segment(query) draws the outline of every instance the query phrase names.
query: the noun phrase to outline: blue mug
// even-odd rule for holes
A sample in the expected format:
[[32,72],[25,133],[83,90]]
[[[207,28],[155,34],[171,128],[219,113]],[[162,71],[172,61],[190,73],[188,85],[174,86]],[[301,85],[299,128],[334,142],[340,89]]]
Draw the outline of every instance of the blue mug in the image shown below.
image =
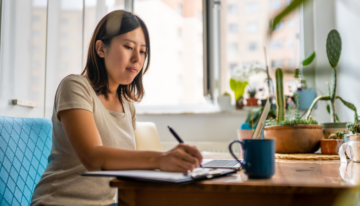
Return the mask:
[[[244,139],[243,141],[235,140],[229,144],[229,150],[231,154],[240,164],[245,171],[249,178],[256,179],[270,178],[274,175],[275,171],[275,139]],[[232,151],[232,145],[235,143],[239,143],[244,151],[244,161],[240,161]]]

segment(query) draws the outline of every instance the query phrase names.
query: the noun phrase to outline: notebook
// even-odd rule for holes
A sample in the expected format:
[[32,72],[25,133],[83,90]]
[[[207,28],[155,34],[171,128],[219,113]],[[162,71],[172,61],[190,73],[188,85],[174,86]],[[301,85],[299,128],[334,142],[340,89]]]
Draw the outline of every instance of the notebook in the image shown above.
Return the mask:
[[[237,160],[231,159],[232,160],[222,159],[218,160],[214,159],[204,159],[202,163],[202,166],[205,168],[219,168],[226,169],[224,168],[231,169],[241,170],[241,166],[240,164]],[[267,99],[267,100],[260,118],[258,122],[258,126],[256,128],[254,133],[252,137],[253,139],[257,139],[261,137],[261,133],[267,117],[270,110],[270,106],[269,99]]]
[[230,174],[236,173],[236,170],[230,169],[218,169],[200,168],[196,168],[192,172],[188,173],[174,172],[167,172],[155,170],[132,170],[110,171],[91,171],[80,174],[83,176],[89,176],[112,177],[116,177],[117,179],[130,180],[144,181],[151,182],[176,183],[187,183],[202,180],[210,179],[223,176]]

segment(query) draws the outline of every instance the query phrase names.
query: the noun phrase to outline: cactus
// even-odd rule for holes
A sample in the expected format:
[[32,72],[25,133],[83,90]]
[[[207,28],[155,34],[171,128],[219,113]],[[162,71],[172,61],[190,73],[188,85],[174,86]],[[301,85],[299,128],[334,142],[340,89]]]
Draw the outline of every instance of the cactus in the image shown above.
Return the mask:
[[358,121],[357,116],[358,118],[356,107],[352,104],[344,100],[339,96],[336,95],[337,77],[336,71],[336,67],[339,61],[341,53],[342,45],[342,43],[340,35],[337,30],[331,30],[328,35],[326,43],[326,50],[328,59],[331,66],[332,67],[331,80],[329,91],[329,95],[327,96],[321,96],[315,99],[311,105],[307,113],[306,118],[309,119],[311,113],[316,102],[320,100],[329,101],[330,101],[330,110],[331,120],[334,122],[338,121],[337,120],[336,116],[337,117],[335,109],[335,100],[338,99],[347,107],[355,112],[355,122],[357,122]]
[[281,69],[279,68],[277,68],[275,73],[276,79],[276,97],[277,115],[277,121],[279,122],[284,120],[285,118],[285,99],[283,91],[283,73]]

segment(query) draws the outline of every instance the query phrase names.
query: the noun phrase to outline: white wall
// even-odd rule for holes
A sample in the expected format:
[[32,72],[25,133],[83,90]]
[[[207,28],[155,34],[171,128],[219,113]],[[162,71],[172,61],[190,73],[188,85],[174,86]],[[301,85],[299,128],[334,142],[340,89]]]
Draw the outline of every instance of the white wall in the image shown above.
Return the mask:
[[[337,68],[338,81],[337,84],[337,95],[352,103],[358,108],[360,108],[360,96],[356,95],[360,85],[358,80],[360,76],[360,63],[359,59],[360,41],[360,29],[358,25],[360,21],[360,2],[353,0],[314,0],[314,48],[317,53],[316,62],[316,86],[324,92],[327,92],[326,82],[330,83],[331,67],[328,61],[326,51],[326,38],[330,30],[337,29],[341,35],[342,41],[342,53]],[[338,100],[336,102],[336,111],[341,121],[353,121],[354,113],[345,106]],[[326,102],[321,101],[318,105],[318,111],[317,120],[320,122],[330,122],[330,116],[326,110]]]

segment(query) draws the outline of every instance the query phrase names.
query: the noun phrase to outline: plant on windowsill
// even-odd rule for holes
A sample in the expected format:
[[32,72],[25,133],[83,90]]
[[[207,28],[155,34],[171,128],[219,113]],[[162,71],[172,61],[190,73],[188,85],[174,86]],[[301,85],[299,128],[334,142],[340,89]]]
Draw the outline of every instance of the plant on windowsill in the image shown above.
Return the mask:
[[258,100],[259,99],[255,98],[255,96],[257,92],[256,88],[254,88],[248,87],[248,91],[249,97],[250,98],[246,99],[247,103],[247,106],[258,106]]
[[265,71],[264,66],[256,62],[247,62],[249,63],[244,63],[240,66],[235,68],[233,72],[232,73],[232,77],[230,80],[230,87],[234,94],[235,99],[236,103],[236,108],[238,109],[242,109],[244,105],[244,101],[243,94],[244,96],[246,86],[249,84],[249,77],[254,74],[256,73],[263,72]]
[[350,109],[354,111],[354,118],[356,123],[358,119],[357,111],[356,107],[351,103],[346,101],[342,98],[336,94],[337,79],[336,68],[340,58],[342,46],[341,37],[336,29],[330,31],[327,37],[326,50],[328,59],[330,64],[332,68],[331,79],[331,88],[329,88],[328,95],[322,95],[317,97],[312,103],[306,115],[306,119],[309,119],[312,111],[315,105],[319,100],[324,101],[330,101],[330,105],[327,107],[330,111],[331,119],[332,122],[328,123],[323,123],[324,133],[324,139],[328,139],[330,135],[336,132],[341,132],[348,133],[346,126],[346,122],[340,122],[337,116],[335,109],[335,100],[338,99],[346,106]]
[[217,98],[218,104],[221,111],[226,111],[231,109],[231,97],[229,93],[226,92],[224,93]]
[[276,97],[277,115],[277,119],[273,120],[267,121],[264,128],[264,136],[269,139],[276,138],[276,153],[313,153],[320,148],[320,141],[322,137],[322,126],[318,125],[317,121],[311,118],[307,119],[301,119],[299,112],[299,101],[298,96],[294,94],[296,101],[296,105],[295,118],[290,121],[290,106],[289,108],[287,117],[285,114],[285,98],[283,90],[283,74],[282,70],[278,68],[275,73],[276,79]]

